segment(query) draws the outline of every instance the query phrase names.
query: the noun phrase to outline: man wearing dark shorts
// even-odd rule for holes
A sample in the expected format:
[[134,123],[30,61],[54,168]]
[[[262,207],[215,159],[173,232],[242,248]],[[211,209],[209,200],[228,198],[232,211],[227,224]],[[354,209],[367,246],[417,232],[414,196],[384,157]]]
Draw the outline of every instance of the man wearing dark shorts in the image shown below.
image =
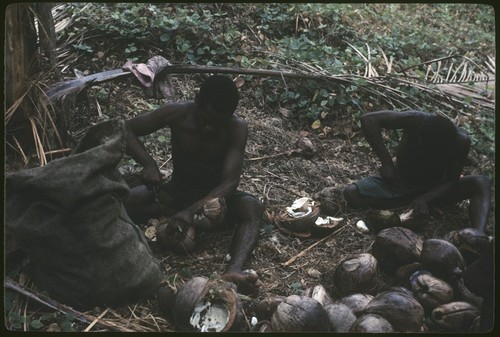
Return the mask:
[[[378,111],[365,114],[361,119],[362,131],[367,141],[381,162],[378,176],[366,177],[344,188],[344,196],[349,206],[356,208],[390,209],[409,205],[415,214],[427,214],[432,207],[470,199],[469,209],[471,225],[479,234],[484,234],[489,214],[491,181],[488,177],[476,175],[461,176],[470,147],[470,139],[464,131],[456,126],[446,117],[419,111]],[[402,133],[396,154],[396,163],[383,143],[382,129],[401,129]]]
[[[145,184],[132,189],[131,194],[125,203],[129,215],[135,221],[145,221],[150,218],[165,216],[169,217],[169,230],[185,232],[193,226],[193,220],[207,202],[216,198],[225,200],[227,208],[227,221],[219,226],[225,226],[229,220],[234,224],[234,234],[230,249],[230,260],[222,279],[236,284],[241,293],[253,293],[257,291],[258,277],[255,273],[243,273],[242,266],[250,256],[257,242],[264,209],[263,204],[252,195],[237,190],[242,170],[248,131],[247,123],[234,113],[240,97],[235,85],[229,78],[219,75],[213,75],[203,82],[194,101],[168,103],[147,114],[141,115],[127,121],[127,152],[139,163],[143,166],[142,176]],[[173,172],[171,180],[167,183],[163,183],[160,171],[156,163],[146,150],[138,137],[152,133],[164,127],[170,127],[171,137]]]

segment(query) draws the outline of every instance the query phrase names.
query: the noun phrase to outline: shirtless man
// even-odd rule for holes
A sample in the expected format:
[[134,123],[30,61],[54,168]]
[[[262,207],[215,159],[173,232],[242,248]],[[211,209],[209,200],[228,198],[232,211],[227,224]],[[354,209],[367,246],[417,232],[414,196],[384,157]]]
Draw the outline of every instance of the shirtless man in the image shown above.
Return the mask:
[[[200,210],[207,201],[221,196],[225,199],[227,207],[226,220],[234,224],[235,230],[230,249],[231,258],[222,279],[235,283],[241,293],[256,293],[258,286],[258,275],[241,272],[243,265],[251,254],[258,239],[264,208],[263,204],[250,194],[237,190],[241,176],[248,131],[246,122],[234,113],[239,100],[238,90],[229,78],[219,75],[213,75],[203,82],[194,101],[171,103],[163,105],[150,113],[138,116],[126,122],[127,134],[126,139],[127,151],[143,168],[142,174],[145,184],[132,189],[131,194],[124,204],[132,220],[139,222],[162,216],[169,216],[169,228],[184,230],[192,225],[194,214]],[[164,127],[170,127],[171,137],[173,171],[171,180],[167,183],[162,182],[162,176],[156,163],[137,137],[152,133]]]
[[[471,225],[479,234],[484,234],[488,218],[490,203],[490,179],[484,176],[461,176],[470,147],[470,139],[462,129],[458,128],[447,118],[433,114],[417,111],[400,112],[396,111],[378,111],[365,114],[361,120],[362,131],[367,141],[381,162],[380,176],[367,177],[344,188],[344,196],[349,206],[356,208],[390,209],[410,205],[415,215],[428,214],[430,207],[453,203],[470,198],[469,212]],[[381,129],[402,129],[402,135],[396,154],[396,163],[394,163],[391,155],[384,145]]]

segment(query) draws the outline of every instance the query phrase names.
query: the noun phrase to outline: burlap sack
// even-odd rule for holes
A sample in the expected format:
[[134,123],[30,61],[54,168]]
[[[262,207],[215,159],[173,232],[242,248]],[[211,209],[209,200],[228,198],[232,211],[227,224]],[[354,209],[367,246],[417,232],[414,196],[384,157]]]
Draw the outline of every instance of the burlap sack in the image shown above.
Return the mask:
[[87,307],[125,303],[152,295],[158,288],[162,275],[159,265],[153,256],[143,234],[128,216],[122,202],[130,191],[116,167],[125,152],[125,133],[124,120],[103,122],[90,128],[73,153],[68,157],[49,162],[46,166],[17,172],[6,177],[6,225],[9,232],[27,254],[34,269],[34,279],[39,288],[48,291],[51,297],[63,303],[76,307]]

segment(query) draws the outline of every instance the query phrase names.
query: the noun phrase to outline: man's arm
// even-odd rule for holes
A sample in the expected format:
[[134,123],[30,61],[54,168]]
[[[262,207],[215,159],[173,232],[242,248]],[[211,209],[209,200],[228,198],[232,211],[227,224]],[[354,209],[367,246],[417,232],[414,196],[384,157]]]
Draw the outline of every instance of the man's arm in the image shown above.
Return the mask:
[[462,129],[458,129],[459,133],[457,137],[457,144],[454,155],[450,162],[446,172],[446,176],[444,180],[426,193],[415,198],[411,206],[417,213],[428,213],[428,204],[442,197],[444,197],[450,192],[454,185],[459,179],[463,171],[470,148],[471,143],[470,139]]
[[156,163],[139,139],[138,137],[149,134],[174,123],[185,116],[190,103],[170,103],[160,107],[149,113],[138,116],[125,122],[126,130],[126,139],[127,153],[136,161],[143,166],[142,176],[146,184],[158,184],[161,180],[161,174]]
[[363,115],[361,119],[361,128],[365,138],[381,162],[380,174],[383,178],[392,179],[396,177],[396,171],[392,157],[385,145],[382,136],[382,129],[404,129],[414,127],[430,114],[424,112],[416,111],[398,112],[400,111],[375,111]]
[[230,133],[229,147],[222,168],[222,176],[220,184],[213,189],[203,198],[192,204],[181,213],[185,213],[186,219],[191,218],[193,214],[203,207],[206,202],[214,198],[227,196],[235,192],[239,184],[242,171],[245,150],[248,134],[248,128],[246,122],[237,116],[231,123],[228,130]]

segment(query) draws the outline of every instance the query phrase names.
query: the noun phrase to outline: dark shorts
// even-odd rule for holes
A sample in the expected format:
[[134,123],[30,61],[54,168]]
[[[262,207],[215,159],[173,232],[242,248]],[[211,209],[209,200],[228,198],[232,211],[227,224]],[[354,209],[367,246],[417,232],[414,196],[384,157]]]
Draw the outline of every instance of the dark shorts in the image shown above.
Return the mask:
[[[212,189],[202,189],[198,188],[188,187],[180,183],[174,181],[170,181],[166,183],[161,185],[161,191],[169,195],[172,199],[173,206],[177,211],[181,211],[207,195]],[[231,211],[233,202],[238,199],[247,196],[254,198],[251,194],[238,190],[226,198],[226,205],[230,213]]]
[[412,186],[400,180],[389,183],[379,176],[369,176],[353,183],[358,189],[362,196],[377,199],[412,199],[419,195],[424,193],[429,190],[432,186]]

